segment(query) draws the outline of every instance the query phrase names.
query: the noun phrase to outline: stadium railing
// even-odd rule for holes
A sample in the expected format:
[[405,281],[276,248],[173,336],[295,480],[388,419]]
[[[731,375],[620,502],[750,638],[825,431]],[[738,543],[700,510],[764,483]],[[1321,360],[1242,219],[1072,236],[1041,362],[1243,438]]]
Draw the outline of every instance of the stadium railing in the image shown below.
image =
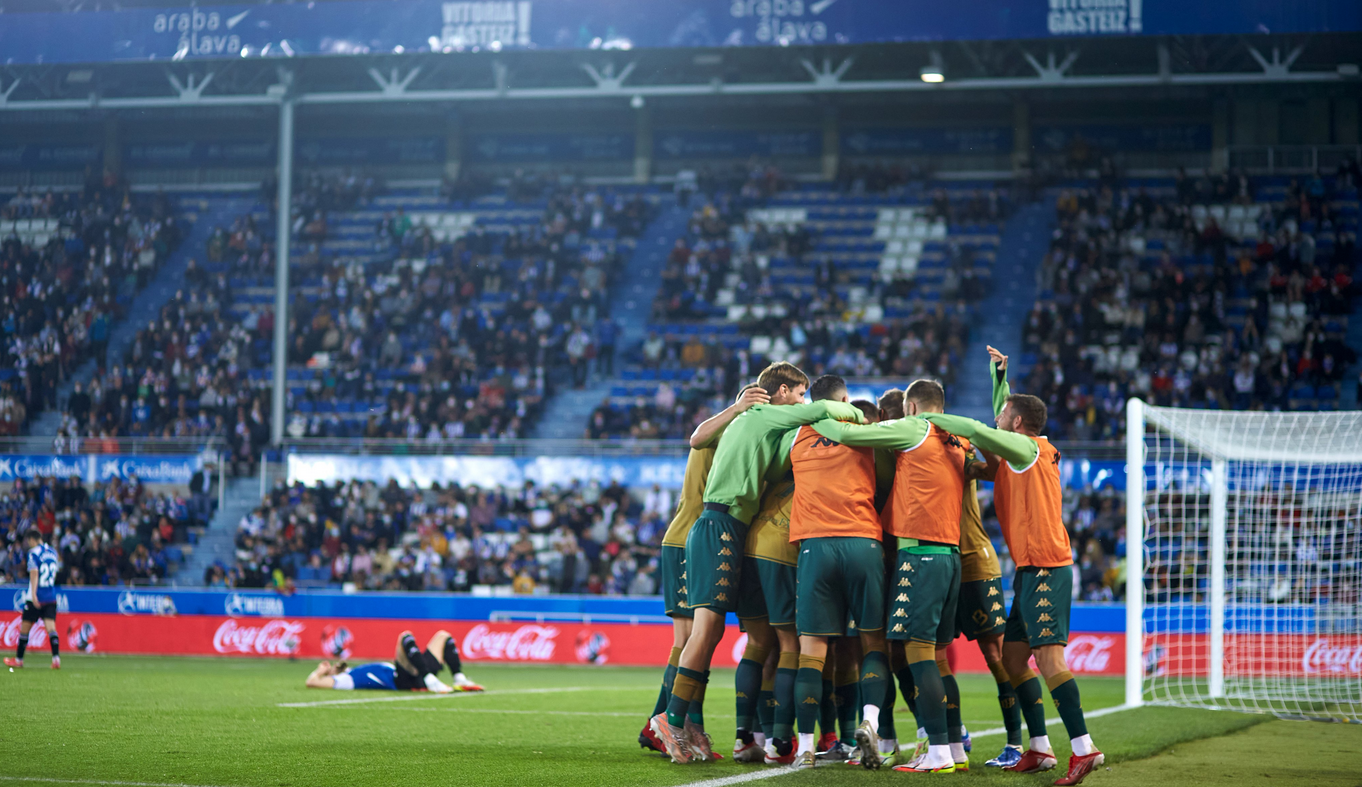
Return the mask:
[[226,441],[220,437],[167,438],[159,437],[80,438],[43,436],[19,436],[0,438],[0,454],[49,455],[192,455],[207,453],[220,454],[226,450]]
[[1362,145],[1274,145],[1270,146],[1231,146],[1227,148],[1229,167],[1247,170],[1250,174],[1311,174],[1319,170],[1331,173],[1347,160],[1362,161]]

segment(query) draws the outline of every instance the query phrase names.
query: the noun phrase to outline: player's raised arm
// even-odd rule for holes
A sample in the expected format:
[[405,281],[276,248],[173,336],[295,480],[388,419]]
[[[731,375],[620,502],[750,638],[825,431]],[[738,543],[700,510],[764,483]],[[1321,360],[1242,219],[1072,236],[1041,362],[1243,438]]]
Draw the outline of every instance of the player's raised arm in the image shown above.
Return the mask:
[[751,383],[743,388],[734,403],[697,426],[690,439],[690,447],[697,449],[708,447],[717,441],[726,426],[735,418],[753,405],[770,403],[770,396],[757,383]]
[[992,381],[992,400],[995,416],[1000,415],[1011,393],[1006,374],[1008,363],[1008,357],[992,346],[986,346],[990,357],[990,377]]
[[1035,460],[1039,450],[1035,442],[1026,435],[989,427],[973,419],[947,414],[925,413],[921,417],[951,434],[969,439],[973,444],[986,452],[995,454],[1006,460],[1016,468],[1023,468]]
[[909,417],[867,425],[850,424],[835,420],[827,420],[816,422],[812,426],[820,435],[840,444],[855,447],[867,447],[889,449],[901,449],[917,445],[927,434],[929,427],[926,421]]

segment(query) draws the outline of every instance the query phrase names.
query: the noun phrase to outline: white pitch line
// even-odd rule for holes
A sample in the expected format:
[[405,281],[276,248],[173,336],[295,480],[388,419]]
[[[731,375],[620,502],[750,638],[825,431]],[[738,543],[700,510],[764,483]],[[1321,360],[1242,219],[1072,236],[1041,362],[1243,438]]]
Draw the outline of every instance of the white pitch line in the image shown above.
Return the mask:
[[100,780],[84,779],[67,779],[40,777],[29,777],[0,775],[0,782],[18,782],[79,785],[97,785],[113,787],[213,787],[208,785],[192,785],[184,783],[165,783],[134,781]]
[[[786,768],[781,768],[685,783],[679,787],[724,787],[754,781],[788,775],[799,771]],[[1100,709],[1085,713],[1085,718],[1094,718],[1112,714],[1129,709],[1128,705],[1121,705]],[[1006,727],[1002,727],[971,733],[971,738],[980,738],[1006,733]],[[1047,725],[1060,723],[1060,718],[1046,719]]]
[[[440,700],[463,697],[494,696],[594,691],[644,690],[636,687],[590,686],[578,686],[574,687],[555,687],[485,691],[481,692],[457,692],[449,694],[416,693],[393,696],[381,696],[307,702],[276,703],[276,707],[299,708],[366,704],[431,700]],[[648,690],[656,689],[650,686]]]

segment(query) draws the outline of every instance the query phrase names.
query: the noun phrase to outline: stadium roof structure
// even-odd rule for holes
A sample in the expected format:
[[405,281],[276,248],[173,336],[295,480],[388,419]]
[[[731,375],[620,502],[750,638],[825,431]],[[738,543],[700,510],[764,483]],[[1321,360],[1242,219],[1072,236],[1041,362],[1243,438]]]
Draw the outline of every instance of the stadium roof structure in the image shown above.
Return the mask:
[[[0,112],[268,106],[290,101],[303,106],[427,102],[466,103],[554,100],[625,102],[669,98],[883,95],[1125,88],[1149,88],[1356,83],[1361,33],[1134,37],[767,47],[722,47],[675,49],[422,52],[299,57],[264,57],[79,64],[7,65],[0,69]],[[943,82],[923,82],[920,71],[929,64],[944,70]]]

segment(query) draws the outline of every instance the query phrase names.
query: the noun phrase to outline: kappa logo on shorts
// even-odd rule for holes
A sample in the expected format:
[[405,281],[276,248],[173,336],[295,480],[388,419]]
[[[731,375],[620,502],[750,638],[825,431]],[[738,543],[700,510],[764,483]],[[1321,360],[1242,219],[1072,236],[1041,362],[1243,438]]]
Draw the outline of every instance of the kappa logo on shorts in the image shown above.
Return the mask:
[[716,595],[716,601],[725,602],[726,604],[729,600],[725,593],[720,593]]
[[988,590],[987,597],[993,597],[999,595],[999,589],[995,586],[990,586]]
[[1040,635],[1042,637],[1049,637],[1054,635],[1051,629],[1046,627],[1041,630]]
[[907,562],[905,562],[899,567],[901,571],[911,572],[915,569]]
[[996,616],[994,623],[995,626],[1000,625],[1005,625],[1006,621],[1002,616]]
[[894,632],[900,632],[904,631],[904,626],[901,624],[895,624],[892,630]]
[[730,564],[726,562],[721,563],[717,570],[722,571],[728,571],[732,570]]
[[725,578],[721,578],[716,584],[720,586],[728,587],[731,583]]
[[907,602],[908,598],[906,594],[900,593],[896,598],[896,602]]
[[1042,598],[1037,601],[1035,606],[1038,608],[1048,607],[1052,606],[1051,602],[1048,599]]
[[1000,603],[994,602],[990,610],[988,611],[993,612],[999,611],[1002,609]]
[[1037,588],[1037,592],[1048,592],[1051,590],[1050,586],[1046,583],[1042,582]]
[[899,580],[899,587],[911,587],[911,583],[908,579],[904,578]]
[[906,612],[901,608],[895,610],[893,614],[894,617],[907,617]]
[[720,550],[719,554],[723,556],[731,556],[732,554],[731,550],[727,547],[725,547]]
[[811,696],[806,696],[802,703],[805,704],[820,705],[819,701],[815,699]]
[[1050,575],[1050,571],[1046,569],[1042,569],[1037,572],[1037,577],[1045,577]]
[[727,542],[733,540],[729,533],[725,532],[720,535],[721,540]]
[[1053,622],[1053,618],[1047,613],[1042,613],[1037,620],[1040,622]]

